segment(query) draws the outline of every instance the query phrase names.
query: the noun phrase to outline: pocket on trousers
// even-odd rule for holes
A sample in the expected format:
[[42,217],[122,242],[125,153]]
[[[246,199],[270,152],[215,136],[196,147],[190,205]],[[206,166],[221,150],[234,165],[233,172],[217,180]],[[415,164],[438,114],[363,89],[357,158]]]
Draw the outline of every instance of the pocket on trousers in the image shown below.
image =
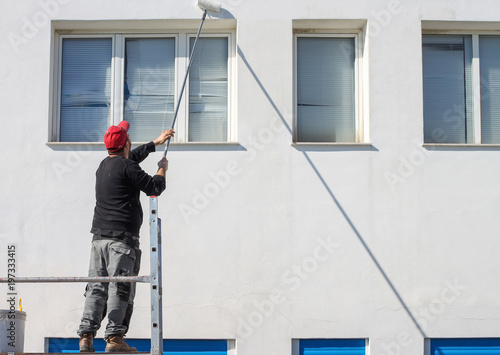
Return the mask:
[[122,243],[118,242],[109,246],[109,256],[110,260],[108,266],[108,272],[112,275],[117,275],[128,276],[133,274],[134,267],[136,256],[134,249]]
[[115,245],[111,245],[110,248],[112,250],[116,253],[128,256],[134,259],[135,259],[135,253],[133,249],[129,247],[123,247]]

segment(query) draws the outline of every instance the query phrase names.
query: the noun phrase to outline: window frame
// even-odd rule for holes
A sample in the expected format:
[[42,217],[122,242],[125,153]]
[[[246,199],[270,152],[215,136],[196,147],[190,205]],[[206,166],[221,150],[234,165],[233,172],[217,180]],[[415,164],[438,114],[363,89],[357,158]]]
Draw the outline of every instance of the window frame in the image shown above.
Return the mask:
[[[299,145],[357,145],[366,144],[365,139],[365,131],[363,114],[363,44],[362,31],[338,31],[316,30],[305,30],[301,29],[294,32],[293,55],[293,127],[292,144]],[[352,142],[307,142],[298,140],[298,111],[297,107],[298,101],[298,38],[354,38],[354,52],[355,56],[354,63],[355,76],[354,81],[355,88],[354,101],[354,106],[355,116],[354,120],[355,132],[355,140]]]
[[[56,31],[55,36],[53,53],[53,70],[51,90],[51,102],[49,122],[49,134],[48,143],[59,144],[99,144],[103,142],[87,142],[83,141],[73,142],[62,142],[60,138],[61,114],[62,48],[64,38],[112,38],[111,85],[110,125],[116,125],[123,119],[124,109],[124,87],[125,41],[129,38],[175,38],[175,62],[174,105],[177,105],[181,87],[189,62],[189,40],[196,37],[196,32],[193,28],[184,30],[170,30],[165,32],[145,31],[130,32],[126,31],[105,31],[97,33],[88,32],[66,34],[65,31]],[[180,106],[174,129],[177,133],[172,143],[196,144],[233,144],[237,142],[236,115],[236,55],[235,30],[230,29],[206,30],[200,36],[201,38],[208,37],[227,38],[228,44],[228,65],[227,136],[227,140],[222,142],[188,142],[189,112],[189,79],[186,83],[185,91]],[[171,127],[160,127],[159,129],[168,129]]]
[[[492,31],[470,30],[453,30],[425,29],[421,31],[420,41],[420,45],[422,61],[422,96],[423,94],[423,35],[450,36],[471,36],[472,64],[471,62],[472,82],[471,92],[472,98],[472,129],[473,143],[425,143],[425,127],[422,125],[422,145],[430,147],[436,146],[451,147],[500,147],[500,143],[482,143],[481,93],[481,85],[479,37],[484,36],[500,37],[499,33]],[[424,126],[424,117],[422,111],[422,122]]]

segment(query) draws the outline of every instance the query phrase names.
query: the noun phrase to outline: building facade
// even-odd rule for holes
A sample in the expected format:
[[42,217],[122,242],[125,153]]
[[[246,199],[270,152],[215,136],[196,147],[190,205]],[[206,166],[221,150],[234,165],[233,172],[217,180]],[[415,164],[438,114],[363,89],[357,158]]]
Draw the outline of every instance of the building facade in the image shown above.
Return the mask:
[[[167,190],[158,198],[163,234],[163,296],[164,338],[182,340],[227,340],[230,355],[299,355],[326,339],[332,355],[337,345],[374,355],[430,355],[443,339],[483,346],[500,339],[499,227],[500,191],[495,182],[500,165],[500,8],[495,0],[361,0],[346,2],[319,0],[299,1],[223,0],[221,13],[208,12],[175,127],[177,134],[168,152]],[[151,140],[170,127],[202,13],[194,1],[122,0],[3,0],[0,29],[3,166],[1,177],[0,256],[3,271],[8,269],[8,247],[14,245],[16,276],[86,276],[89,261],[94,194],[95,171],[106,153],[101,137],[108,125],[129,120],[134,145]],[[83,307],[84,284],[16,284],[16,291],[26,312],[25,351],[39,353],[50,340],[75,338]],[[150,299],[148,285],[139,284],[129,339],[150,338]],[[141,196],[146,219],[141,230],[142,275],[149,274],[148,197]],[[162,148],[140,165],[153,175]],[[1,288],[9,300],[5,283]]]

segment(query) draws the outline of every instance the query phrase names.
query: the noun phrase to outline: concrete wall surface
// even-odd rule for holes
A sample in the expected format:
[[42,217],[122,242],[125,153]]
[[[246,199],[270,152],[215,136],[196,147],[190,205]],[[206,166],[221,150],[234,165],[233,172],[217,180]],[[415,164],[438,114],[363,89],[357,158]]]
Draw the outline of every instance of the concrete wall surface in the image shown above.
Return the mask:
[[[497,0],[401,0],[305,1],[223,0],[220,16],[211,14],[205,25],[207,32],[233,33],[231,112],[235,144],[171,144],[166,190],[159,198],[159,212],[163,225],[164,336],[173,339],[235,339],[237,355],[291,355],[293,339],[320,338],[367,338],[369,354],[424,355],[424,339],[450,337],[500,337],[500,283],[498,279],[500,239],[500,188],[496,182],[500,172],[500,146],[423,145],[422,33],[437,31],[500,34],[500,8]],[[59,34],[124,32],[129,33],[172,33],[176,28],[196,33],[202,13],[194,1],[174,0],[1,0],[0,27],[0,78],[2,165],[0,180],[0,270],[7,270],[9,245],[16,245],[15,272],[17,276],[86,276],[89,261],[96,167],[106,154],[103,144],[50,143],[53,117],[54,52]],[[357,33],[360,47],[359,111],[362,137],[357,144],[309,145],[293,144],[294,110],[294,33]],[[27,314],[25,351],[43,351],[44,337],[75,337],[84,304],[84,284],[16,284],[16,291]],[[148,284],[139,284],[129,338],[149,338],[150,301]],[[146,220],[141,230],[143,255],[141,275],[149,275],[149,228]],[[153,175],[162,152],[155,152],[140,166]],[[141,199],[147,217],[148,197]],[[8,302],[7,284],[0,287]]]

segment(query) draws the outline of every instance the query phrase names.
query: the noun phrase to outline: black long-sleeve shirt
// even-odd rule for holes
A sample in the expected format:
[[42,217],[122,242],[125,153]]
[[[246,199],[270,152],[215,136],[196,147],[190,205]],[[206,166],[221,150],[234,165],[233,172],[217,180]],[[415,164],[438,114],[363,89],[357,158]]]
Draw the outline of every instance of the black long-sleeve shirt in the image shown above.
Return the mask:
[[140,168],[139,163],[143,161],[150,153],[155,151],[155,144],[151,142],[140,146],[131,151],[128,159],[122,156],[107,157],[101,163],[96,172],[96,207],[95,207],[91,233],[112,237],[124,237],[139,236],[139,232],[143,219],[143,213],[140,201],[140,191],[144,192],[149,196],[153,195],[158,196],[165,190],[165,177],[158,175],[150,176]]

